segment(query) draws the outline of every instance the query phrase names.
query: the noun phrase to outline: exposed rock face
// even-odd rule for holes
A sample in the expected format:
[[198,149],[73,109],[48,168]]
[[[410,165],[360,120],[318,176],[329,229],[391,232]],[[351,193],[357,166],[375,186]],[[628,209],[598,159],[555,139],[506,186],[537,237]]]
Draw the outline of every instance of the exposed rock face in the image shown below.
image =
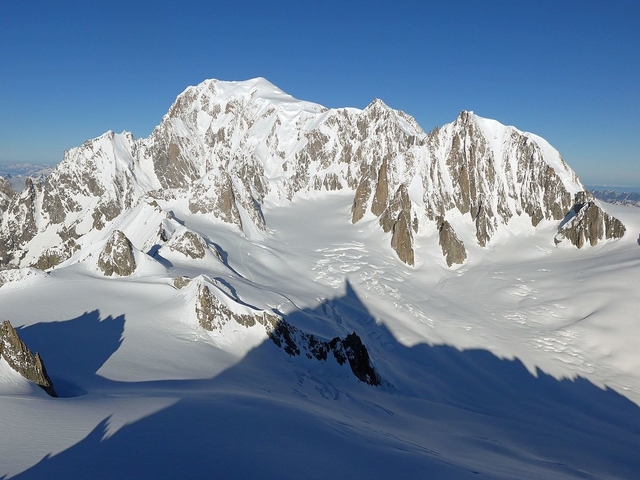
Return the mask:
[[387,206],[388,198],[387,164],[385,160],[380,167],[378,175],[378,179],[371,207],[371,210],[374,215],[379,216],[384,212]]
[[392,248],[396,251],[400,260],[410,265],[414,265],[414,256],[413,243],[411,205],[406,187],[403,183],[398,189],[393,199],[386,208],[380,217],[380,224],[385,232],[391,230],[392,234],[391,243]]
[[76,241],[93,229],[104,229],[123,212],[148,198],[186,201],[192,214],[212,215],[249,233],[267,228],[261,207],[267,197],[277,202],[292,199],[296,194],[314,191],[348,189],[354,192],[351,221],[357,223],[370,211],[390,235],[390,243],[402,261],[414,264],[413,237],[422,225],[431,225],[439,217],[456,210],[474,221],[476,240],[480,246],[488,245],[498,228],[505,228],[514,216],[527,215],[535,227],[544,219],[561,221],[572,206],[572,196],[585,189],[557,152],[544,139],[463,111],[454,122],[426,134],[411,116],[392,109],[377,99],[364,109],[328,109],[316,104],[295,100],[260,77],[242,83],[208,80],[181,93],[149,138],[136,140],[128,133],[108,133],[66,153],[63,161],[47,178],[43,185],[30,183],[22,194],[13,196],[0,220],[0,264],[5,266],[54,265],[74,248],[71,244],[53,252],[74,233]]
[[207,249],[207,245],[203,238],[194,232],[188,230],[180,234],[173,236],[167,246],[172,250],[177,251],[193,259],[199,259],[204,258]]
[[178,276],[173,279],[173,284],[176,289],[181,289],[189,285],[191,281],[192,280],[187,277],[182,276]]
[[14,194],[13,190],[9,181],[3,177],[0,176],[0,217],[7,208],[10,202],[10,201]]
[[279,320],[270,332],[269,336],[273,342],[291,356],[298,356],[304,353],[309,359],[314,358],[321,361],[326,361],[330,352],[341,366],[348,362],[353,373],[359,380],[370,385],[377,386],[381,383],[380,377],[372,366],[368,352],[358,335],[354,332],[344,338],[336,337],[329,341],[322,340],[312,334],[305,333],[283,320]]
[[452,266],[454,264],[462,264],[466,260],[467,256],[463,242],[459,240],[455,232],[449,222],[440,217],[437,221],[439,234],[439,243],[448,266]]
[[[371,385],[379,385],[381,380],[371,364],[367,349],[355,332],[347,336],[343,339],[338,337],[331,340],[323,340],[312,334],[305,333],[289,323],[279,315],[271,311],[255,309],[246,305],[241,305],[237,299],[230,297],[214,286],[208,286],[201,280],[197,280],[198,285],[195,306],[196,317],[201,327],[209,331],[220,331],[228,323],[233,321],[247,328],[262,325],[271,340],[288,354],[292,356],[298,356],[304,354],[309,359],[314,358],[320,361],[326,361],[330,352],[339,364],[343,365],[348,362],[353,373],[360,380]],[[183,284],[179,277],[174,280],[174,285]],[[218,295],[226,300],[221,300]]]
[[276,320],[277,316],[271,312],[265,311],[260,311],[244,308],[239,308],[237,312],[233,310],[218,299],[217,295],[213,294],[207,285],[199,284],[195,307],[196,315],[198,321],[201,327],[208,331],[221,330],[227,322],[234,321],[242,326],[249,327],[255,326],[257,322],[264,325]]
[[433,145],[441,145],[443,140],[448,143],[446,163],[454,186],[454,199],[457,209],[463,213],[469,212],[474,220],[484,217],[478,225],[477,237],[481,246],[490,237],[497,226],[524,212],[529,215],[535,227],[543,218],[561,220],[571,204],[571,192],[576,192],[583,189],[576,176],[566,165],[558,153],[543,140],[533,135],[521,132],[512,127],[505,127],[494,121],[479,118],[471,113],[463,111],[454,123],[437,132],[438,141],[430,134]]
[[87,141],[80,147],[66,152],[63,162],[47,177],[44,187],[42,207],[44,215],[52,225],[72,225],[79,222],[87,215],[91,215],[93,228],[102,229],[106,222],[113,220],[125,209],[130,208],[140,194],[140,188],[136,188],[132,170],[133,161],[132,154],[135,150],[135,143],[131,134],[116,135],[112,132],[108,132],[100,137]]
[[123,277],[132,275],[136,268],[136,263],[134,255],[134,247],[126,236],[122,231],[115,230],[108,240],[98,259],[98,268],[102,271],[105,276],[110,276],[115,275]]
[[59,245],[49,248],[42,252],[38,260],[31,266],[44,270],[55,267],[72,256],[72,255],[81,248],[77,243],[74,238],[69,238]]
[[329,344],[339,364],[343,365],[345,357],[348,362],[352,371],[357,378],[363,382],[375,386],[380,385],[380,379],[377,373],[372,366],[368,352],[366,348],[357,334],[354,332],[349,334],[343,339],[337,337],[330,341]]
[[200,182],[196,183],[192,190],[192,194],[189,200],[189,208],[192,213],[211,213],[225,222],[237,225],[242,230],[242,222],[239,208],[236,199],[236,192],[231,178],[227,174],[222,175],[210,174],[206,178],[207,182]]
[[41,189],[39,184],[33,182],[30,178],[26,178],[25,188],[21,194],[13,196],[3,217],[1,228],[0,252],[2,262],[5,266],[14,259],[18,261],[25,255],[22,250],[30,240],[32,240],[38,231],[37,224],[37,211],[38,199],[41,195]]
[[[517,215],[528,214],[534,227],[543,219],[561,220],[570,207],[572,194],[584,189],[577,178],[556,152],[542,139],[476,116],[469,112],[462,112],[456,121],[425,135],[414,122],[403,123],[407,119],[378,101],[360,113],[364,124],[375,126],[375,134],[361,143],[360,151],[363,155],[352,211],[352,223],[359,221],[368,208],[379,217],[383,230],[401,233],[397,238],[392,237],[392,245],[402,260],[411,265],[413,258],[408,226],[417,233],[419,217],[438,222],[437,218],[454,209],[471,217],[475,224],[478,244],[484,247],[491,239],[495,231]],[[456,254],[446,262],[462,262],[464,247],[455,247]],[[421,184],[422,195],[418,198],[416,184]],[[361,133],[366,137],[372,130],[365,127]],[[395,141],[383,142],[384,137],[393,137]],[[410,195],[406,194],[409,184],[413,185]],[[399,220],[400,228],[393,228],[394,222]],[[392,199],[389,191],[399,192]],[[417,210],[417,204],[425,205],[422,210]],[[447,228],[444,241],[449,237]]]
[[[146,181],[146,176],[135,177],[133,156],[138,147],[130,133],[119,135],[109,132],[100,137],[86,142],[82,146],[65,152],[64,159],[51,173],[42,184],[27,179],[25,190],[13,198],[12,203],[0,222],[0,238],[8,244],[7,253],[0,261],[3,265],[18,266],[37,264],[53,266],[61,259],[66,259],[68,252],[73,250],[73,245],[64,245],[71,235],[77,239],[92,229],[101,229],[125,210],[131,208],[145,192],[153,190],[155,183]],[[47,243],[35,241],[37,246],[28,244],[37,233],[51,240]]]
[[366,209],[366,203],[369,197],[370,193],[370,183],[367,181],[362,181],[356,189],[354,199],[352,206],[352,223],[354,224],[361,220],[365,213]]
[[617,219],[609,215],[600,208],[593,200],[590,194],[583,192],[575,196],[575,204],[561,225],[554,240],[556,245],[567,238],[576,248],[581,248],[587,243],[593,246],[603,239],[615,239],[620,238],[625,234],[626,230],[625,226]]
[[47,373],[39,353],[33,354],[20,338],[18,334],[9,321],[4,321],[0,326],[0,354],[10,366],[13,369],[25,378],[39,386],[52,397],[57,397],[53,384]]

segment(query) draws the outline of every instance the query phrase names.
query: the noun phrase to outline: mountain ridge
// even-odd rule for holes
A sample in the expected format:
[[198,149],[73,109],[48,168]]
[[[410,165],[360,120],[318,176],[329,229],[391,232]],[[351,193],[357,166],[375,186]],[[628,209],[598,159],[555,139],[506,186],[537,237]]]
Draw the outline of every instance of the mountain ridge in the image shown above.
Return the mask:
[[[409,114],[392,109],[377,98],[362,110],[352,108],[330,109],[292,97],[260,77],[242,82],[205,81],[182,92],[148,138],[135,140],[130,132],[108,132],[69,151],[42,184],[27,181],[26,189],[4,200],[0,233],[4,245],[0,250],[1,266],[52,268],[82,249],[82,238],[92,231],[99,231],[143,201],[187,203],[190,214],[211,215],[242,230],[249,237],[268,231],[262,208],[266,203],[285,204],[302,192],[346,190],[355,192],[351,220],[355,224],[367,213],[379,218],[380,227],[391,236],[390,243],[403,263],[415,264],[414,237],[426,231],[436,231],[452,215],[468,215],[475,227],[475,241],[483,247],[516,216],[527,215],[535,228],[542,220],[561,221],[574,210],[578,194],[586,190],[554,148],[540,137],[464,111],[451,123],[426,133]],[[604,228],[602,238],[618,238],[625,228]]]

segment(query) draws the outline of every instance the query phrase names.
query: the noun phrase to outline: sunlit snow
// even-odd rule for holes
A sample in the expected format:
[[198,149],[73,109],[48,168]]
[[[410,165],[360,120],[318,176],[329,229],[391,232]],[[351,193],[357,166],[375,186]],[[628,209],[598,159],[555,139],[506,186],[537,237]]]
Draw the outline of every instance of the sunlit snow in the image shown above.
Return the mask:
[[[550,240],[551,224],[527,235],[505,236],[486,249],[471,249],[468,263],[452,271],[445,266],[434,235],[418,236],[417,247],[423,260],[414,268],[401,264],[373,219],[354,226],[349,222],[350,195],[303,196],[286,207],[267,207],[270,235],[258,241],[245,238],[237,229],[174,209],[179,220],[226,252],[228,266],[213,257],[202,265],[178,254],[156,257],[158,267],[143,267],[133,278],[105,279],[80,261],[0,287],[0,311],[16,325],[29,347],[40,352],[62,398],[52,400],[0,368],[2,450],[0,456],[3,474],[19,478],[124,476],[142,478],[193,476],[308,478],[344,477],[355,474],[381,479],[394,472],[408,478],[422,478],[427,471],[436,478],[464,478],[478,472],[489,478],[582,478],[585,472],[608,478],[629,478],[637,471],[640,430],[640,357],[637,353],[640,247],[632,236],[587,250],[558,248]],[[241,301],[259,308],[278,309],[303,329],[328,338],[357,330],[385,384],[378,388],[360,383],[345,369],[303,358],[289,357],[258,330],[235,325],[230,331],[210,333],[199,328],[188,308],[190,294],[169,285],[175,275],[204,275],[232,286]],[[640,210],[611,207],[633,232],[640,230]],[[146,223],[128,219],[127,234],[141,244]]]

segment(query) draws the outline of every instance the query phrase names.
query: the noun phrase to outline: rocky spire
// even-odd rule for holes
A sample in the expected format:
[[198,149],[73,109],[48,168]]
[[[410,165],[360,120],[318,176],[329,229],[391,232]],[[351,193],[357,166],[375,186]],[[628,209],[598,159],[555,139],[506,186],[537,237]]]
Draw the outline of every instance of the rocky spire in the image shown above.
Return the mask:
[[106,276],[110,276],[114,275],[123,277],[132,275],[136,268],[136,263],[134,255],[134,247],[124,233],[119,230],[115,230],[109,238],[99,256],[97,265],[101,272]]
[[450,268],[454,264],[461,264],[466,260],[467,256],[463,242],[459,240],[453,228],[449,222],[440,217],[437,221],[439,236],[439,243],[440,245],[447,264]]
[[4,321],[0,326],[0,354],[10,367],[28,380],[39,386],[52,397],[58,397],[53,384],[47,373],[43,362],[39,353],[33,354],[27,347],[9,321]]

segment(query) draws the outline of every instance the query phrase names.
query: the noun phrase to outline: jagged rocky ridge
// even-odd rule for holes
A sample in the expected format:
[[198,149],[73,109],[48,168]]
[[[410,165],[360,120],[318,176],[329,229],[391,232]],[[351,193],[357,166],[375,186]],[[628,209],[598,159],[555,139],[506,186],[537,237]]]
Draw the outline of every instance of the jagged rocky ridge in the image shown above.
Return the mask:
[[217,281],[207,282],[201,276],[193,280],[180,276],[173,279],[174,288],[191,290],[189,295],[194,297],[193,307],[198,324],[205,330],[222,332],[228,323],[235,323],[247,328],[261,326],[270,339],[290,356],[304,355],[309,359],[326,362],[331,354],[340,366],[348,363],[354,375],[362,382],[375,386],[380,385],[381,381],[371,362],[367,349],[355,331],[342,338],[338,336],[330,340],[320,338],[315,335],[307,333],[287,321],[284,315],[268,310],[259,310],[242,302]]
[[53,397],[58,397],[53,384],[47,373],[39,353],[33,354],[21,339],[18,334],[9,321],[4,321],[0,326],[0,354],[10,367],[21,375],[26,379],[41,387],[46,393]]
[[[243,230],[248,236],[267,228],[262,206],[290,201],[296,194],[321,190],[351,190],[354,196],[351,219],[353,223],[376,217],[402,262],[415,264],[414,237],[422,232],[438,232],[442,242],[442,224],[454,213],[462,213],[473,221],[475,242],[484,247],[514,216],[526,215],[534,226],[545,220],[561,221],[574,206],[573,197],[585,189],[554,148],[539,137],[463,111],[454,122],[425,133],[412,117],[375,100],[363,110],[350,108],[328,109],[316,104],[295,100],[262,78],[241,82],[206,81],[181,93],[149,138],[136,140],[130,133],[107,133],[65,153],[64,159],[42,183],[28,181],[24,190],[4,201],[0,232],[0,265],[7,267],[25,266],[54,267],[82,248],[85,234],[100,230],[141,202],[184,200],[192,214],[212,215]],[[450,265],[464,261],[463,244],[456,255],[445,255]],[[450,238],[457,238],[450,222],[446,230]],[[574,228],[591,228],[583,222]]]
[[0,176],[0,215],[5,211],[9,204],[11,197],[15,194],[10,183],[6,178]]
[[621,238],[626,231],[625,226],[617,219],[609,215],[596,205],[591,195],[587,192],[580,192],[576,196],[574,205],[559,228],[555,240],[556,244],[562,242],[565,238],[578,248],[582,248],[587,243],[593,246],[603,239]]

